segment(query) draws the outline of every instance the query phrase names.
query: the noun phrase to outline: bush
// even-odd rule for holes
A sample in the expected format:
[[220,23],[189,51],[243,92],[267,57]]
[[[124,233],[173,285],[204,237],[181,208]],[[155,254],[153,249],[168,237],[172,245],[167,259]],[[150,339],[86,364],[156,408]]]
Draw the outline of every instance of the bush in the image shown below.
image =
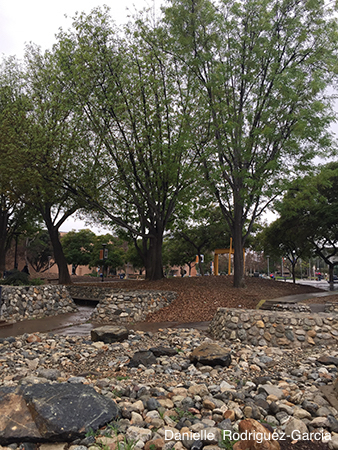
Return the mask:
[[29,285],[29,274],[25,273],[14,269],[9,272],[7,272],[6,278],[3,282],[2,284],[5,285],[18,286],[22,286]]

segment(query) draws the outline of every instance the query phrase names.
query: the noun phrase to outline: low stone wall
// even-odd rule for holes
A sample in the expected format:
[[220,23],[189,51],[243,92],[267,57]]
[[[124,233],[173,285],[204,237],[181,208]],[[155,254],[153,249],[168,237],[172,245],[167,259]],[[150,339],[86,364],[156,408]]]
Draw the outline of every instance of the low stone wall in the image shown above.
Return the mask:
[[253,310],[230,309],[226,308],[219,308],[216,313],[209,327],[209,331],[215,339],[226,341],[233,341],[238,340],[244,343],[261,346],[290,348],[337,344],[338,342],[338,314],[334,313],[306,313]]
[[149,313],[156,311],[170,304],[175,299],[177,295],[175,292],[143,291],[120,291],[118,292],[112,292],[99,302],[91,316],[91,320],[104,323],[126,323],[143,321]]
[[[103,298],[111,292],[113,288],[104,286],[104,283],[102,283],[102,286],[85,286],[74,284],[76,285],[67,285],[67,289],[71,297],[75,298],[100,299]],[[116,292],[119,290],[114,290]]]
[[31,318],[38,318],[76,311],[77,309],[65,286],[43,285],[45,286],[2,286],[2,293],[0,303],[0,320],[21,320]]

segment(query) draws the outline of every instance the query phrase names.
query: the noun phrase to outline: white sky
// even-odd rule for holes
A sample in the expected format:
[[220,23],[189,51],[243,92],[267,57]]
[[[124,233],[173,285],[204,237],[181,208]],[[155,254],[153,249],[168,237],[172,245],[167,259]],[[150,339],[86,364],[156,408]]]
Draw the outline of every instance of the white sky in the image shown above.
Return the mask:
[[[71,27],[72,19],[76,11],[89,13],[94,8],[106,4],[111,10],[111,15],[118,25],[127,22],[127,16],[132,13],[145,7],[153,7],[155,1],[156,7],[160,5],[160,0],[113,0],[102,1],[96,0],[58,0],[53,2],[44,0],[13,0],[9,1],[3,0],[0,7],[0,54],[21,56],[22,58],[24,49],[26,43],[32,42],[39,45],[44,49],[51,48],[55,40],[55,35],[60,27],[67,29]],[[64,18],[66,14],[69,18]]]

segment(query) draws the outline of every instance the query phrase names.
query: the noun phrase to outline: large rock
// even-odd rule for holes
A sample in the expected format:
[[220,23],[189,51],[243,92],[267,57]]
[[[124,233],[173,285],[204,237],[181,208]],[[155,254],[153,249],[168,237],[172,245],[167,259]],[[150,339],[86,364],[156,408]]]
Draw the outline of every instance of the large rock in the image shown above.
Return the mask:
[[158,346],[160,347],[154,347],[149,349],[154,355],[155,357],[168,356],[168,357],[177,356],[178,353],[177,350],[169,347]]
[[214,367],[218,365],[225,367],[229,367],[231,363],[231,353],[217,344],[208,342],[203,344],[198,347],[191,353],[190,358],[193,364],[199,363],[204,365],[208,365]]
[[253,419],[245,419],[240,422],[238,426],[240,434],[245,433],[248,438],[247,440],[242,440],[234,444],[233,449],[234,450],[280,450],[280,445],[277,440],[272,438],[272,433],[260,423]]
[[76,385],[67,383],[53,384],[46,383],[19,387],[14,391],[9,391],[4,388],[0,389],[1,408],[0,413],[0,446],[15,442],[21,442],[72,441],[79,438],[83,438],[89,430],[97,430],[104,425],[120,416],[119,409],[113,401],[97,393],[92,387],[80,384]]
[[334,408],[338,409],[338,379],[337,377],[333,385],[323,386],[319,386],[319,389],[324,395],[328,401]]
[[157,362],[155,355],[150,351],[149,350],[147,351],[139,351],[134,354],[129,363],[128,366],[132,368],[137,367],[141,364],[147,367],[151,366],[152,364],[156,364]]
[[16,442],[20,442],[29,440],[34,441],[40,441],[42,437],[34,421],[23,397],[15,392],[5,392],[3,388],[0,393],[1,408],[0,411],[0,445]]
[[121,342],[128,338],[129,332],[125,327],[115,326],[102,326],[91,330],[91,338],[93,342],[102,341],[105,343]]

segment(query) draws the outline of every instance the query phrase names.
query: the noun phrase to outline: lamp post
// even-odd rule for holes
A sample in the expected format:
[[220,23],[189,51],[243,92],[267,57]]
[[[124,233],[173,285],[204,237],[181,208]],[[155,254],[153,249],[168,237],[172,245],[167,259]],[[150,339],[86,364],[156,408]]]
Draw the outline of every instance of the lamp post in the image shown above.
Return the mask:
[[18,243],[18,238],[20,233],[16,232],[13,233],[15,237],[15,247],[14,264],[14,269],[17,269],[18,267],[17,257]]
[[268,273],[267,274],[269,278],[270,275],[269,260],[270,256],[268,255],[266,256],[267,260],[267,271]]
[[108,257],[108,249],[106,249],[107,244],[105,243],[103,243],[102,246],[103,247],[102,252],[103,267],[102,268],[102,283],[104,280],[104,269],[105,261]]

